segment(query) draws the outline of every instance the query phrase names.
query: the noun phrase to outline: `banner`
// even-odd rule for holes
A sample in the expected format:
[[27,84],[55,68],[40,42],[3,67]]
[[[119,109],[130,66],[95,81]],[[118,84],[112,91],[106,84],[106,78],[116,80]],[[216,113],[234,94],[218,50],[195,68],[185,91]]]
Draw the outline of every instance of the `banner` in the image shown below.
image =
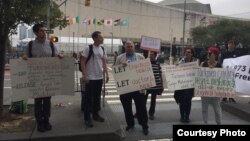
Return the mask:
[[10,60],[11,77],[12,93],[13,91],[12,97],[12,101],[18,101],[31,98],[45,97],[57,95],[74,95],[74,61],[72,58],[68,58],[58,59],[57,57],[51,58],[31,58],[27,60],[18,59]]
[[236,58],[224,59],[223,64],[223,68],[231,68],[235,69],[235,75],[234,73],[235,78],[236,88],[236,92],[238,93],[250,95],[250,60],[250,55],[246,55],[244,56],[238,57]]
[[176,65],[168,65],[166,68],[166,77],[168,89],[173,91],[176,90],[186,89],[190,88],[194,88],[194,81],[196,69],[198,66],[198,62],[189,62],[191,63],[187,63]]
[[199,67],[201,68],[197,69],[197,73],[195,79],[195,96],[199,96],[204,97],[202,96],[209,97],[233,97],[236,95],[235,90],[234,71],[233,69],[213,68],[212,69],[207,67]]
[[155,81],[155,80],[152,68],[151,63],[149,59],[145,59],[143,60],[139,60],[135,62],[128,63],[128,65],[126,66],[119,65],[115,66],[113,66],[112,71],[112,73],[114,77],[117,90],[118,95],[119,94],[123,94],[140,90],[142,90],[150,88],[156,86]]

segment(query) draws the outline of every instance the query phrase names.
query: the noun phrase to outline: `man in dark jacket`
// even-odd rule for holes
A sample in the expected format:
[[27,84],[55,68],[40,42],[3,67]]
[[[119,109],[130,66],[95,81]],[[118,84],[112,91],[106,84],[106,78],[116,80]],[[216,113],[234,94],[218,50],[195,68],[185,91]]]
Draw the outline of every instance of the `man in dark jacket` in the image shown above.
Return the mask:
[[[221,55],[221,64],[222,64],[224,59],[231,58],[235,58],[241,56],[241,53],[240,52],[236,50],[236,44],[234,40],[230,40],[229,42],[228,40],[228,45],[227,50],[223,53]],[[235,99],[231,98],[229,98],[229,102],[236,103]],[[222,100],[223,102],[227,102],[227,98],[225,96]]]

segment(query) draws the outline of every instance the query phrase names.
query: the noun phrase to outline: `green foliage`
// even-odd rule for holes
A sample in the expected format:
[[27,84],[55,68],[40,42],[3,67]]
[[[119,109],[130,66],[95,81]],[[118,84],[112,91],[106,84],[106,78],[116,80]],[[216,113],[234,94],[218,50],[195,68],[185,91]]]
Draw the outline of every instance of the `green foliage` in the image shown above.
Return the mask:
[[[46,27],[47,21],[47,9],[49,0],[1,0],[0,3],[0,21],[2,21],[2,23],[0,23],[0,29],[5,28],[7,27],[9,32],[10,30],[16,29],[17,25],[21,23],[25,23],[29,25],[31,25],[35,23],[41,23],[45,25]],[[64,15],[63,14],[58,7],[58,5],[54,2],[52,2],[50,10],[50,26],[52,30],[55,27],[60,26],[64,27],[68,24],[66,24],[66,20],[59,22],[58,23],[58,19],[64,19]]]
[[250,28],[250,21],[243,21],[235,20],[221,19],[223,20],[218,20],[214,25],[210,25],[206,27],[197,27],[192,29],[191,33],[194,43],[195,46],[209,46],[217,42],[224,43],[225,43],[229,40],[233,39],[237,41],[238,42],[242,43],[244,47],[248,47],[248,46],[250,43],[250,32],[249,34]]

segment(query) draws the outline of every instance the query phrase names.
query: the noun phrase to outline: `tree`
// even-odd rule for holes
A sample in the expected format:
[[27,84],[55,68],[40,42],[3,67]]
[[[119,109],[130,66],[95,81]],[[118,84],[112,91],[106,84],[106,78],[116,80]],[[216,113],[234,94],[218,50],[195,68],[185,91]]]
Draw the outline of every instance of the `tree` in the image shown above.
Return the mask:
[[[0,118],[3,118],[3,93],[4,77],[4,73],[6,49],[6,45],[9,39],[8,36],[17,29],[17,26],[21,23],[25,23],[29,25],[31,25],[35,23],[41,23],[46,25],[47,19],[47,8],[50,1],[51,0],[1,0],[0,3],[0,69]],[[65,27],[67,25],[65,17],[61,11],[59,9],[58,5],[54,2],[52,2],[52,5],[50,9],[50,26],[52,29],[57,26]]]
[[248,47],[250,44],[250,39],[249,41],[250,35],[249,31],[250,29],[250,21],[231,20],[225,19],[221,19],[223,20],[218,20],[215,24],[207,26],[208,27],[197,27],[192,29],[191,33],[194,43],[195,46],[199,46],[203,44],[203,45],[208,46],[213,44],[217,42],[224,43],[225,43],[229,40],[233,39],[237,41],[238,42],[242,43],[244,47]]

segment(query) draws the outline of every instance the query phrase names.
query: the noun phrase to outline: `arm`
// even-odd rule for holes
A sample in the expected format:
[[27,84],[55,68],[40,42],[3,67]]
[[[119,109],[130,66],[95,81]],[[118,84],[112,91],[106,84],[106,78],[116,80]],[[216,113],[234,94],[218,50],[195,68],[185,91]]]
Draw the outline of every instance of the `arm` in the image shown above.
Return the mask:
[[87,58],[83,56],[81,56],[80,59],[81,59],[80,63],[82,71],[83,81],[84,79],[85,83],[89,83],[89,79],[87,75],[87,70],[85,64]]
[[107,74],[105,75],[106,77],[106,84],[109,80],[109,76],[108,72],[107,63],[106,64],[107,61],[105,56],[103,59],[103,66],[104,74]]

